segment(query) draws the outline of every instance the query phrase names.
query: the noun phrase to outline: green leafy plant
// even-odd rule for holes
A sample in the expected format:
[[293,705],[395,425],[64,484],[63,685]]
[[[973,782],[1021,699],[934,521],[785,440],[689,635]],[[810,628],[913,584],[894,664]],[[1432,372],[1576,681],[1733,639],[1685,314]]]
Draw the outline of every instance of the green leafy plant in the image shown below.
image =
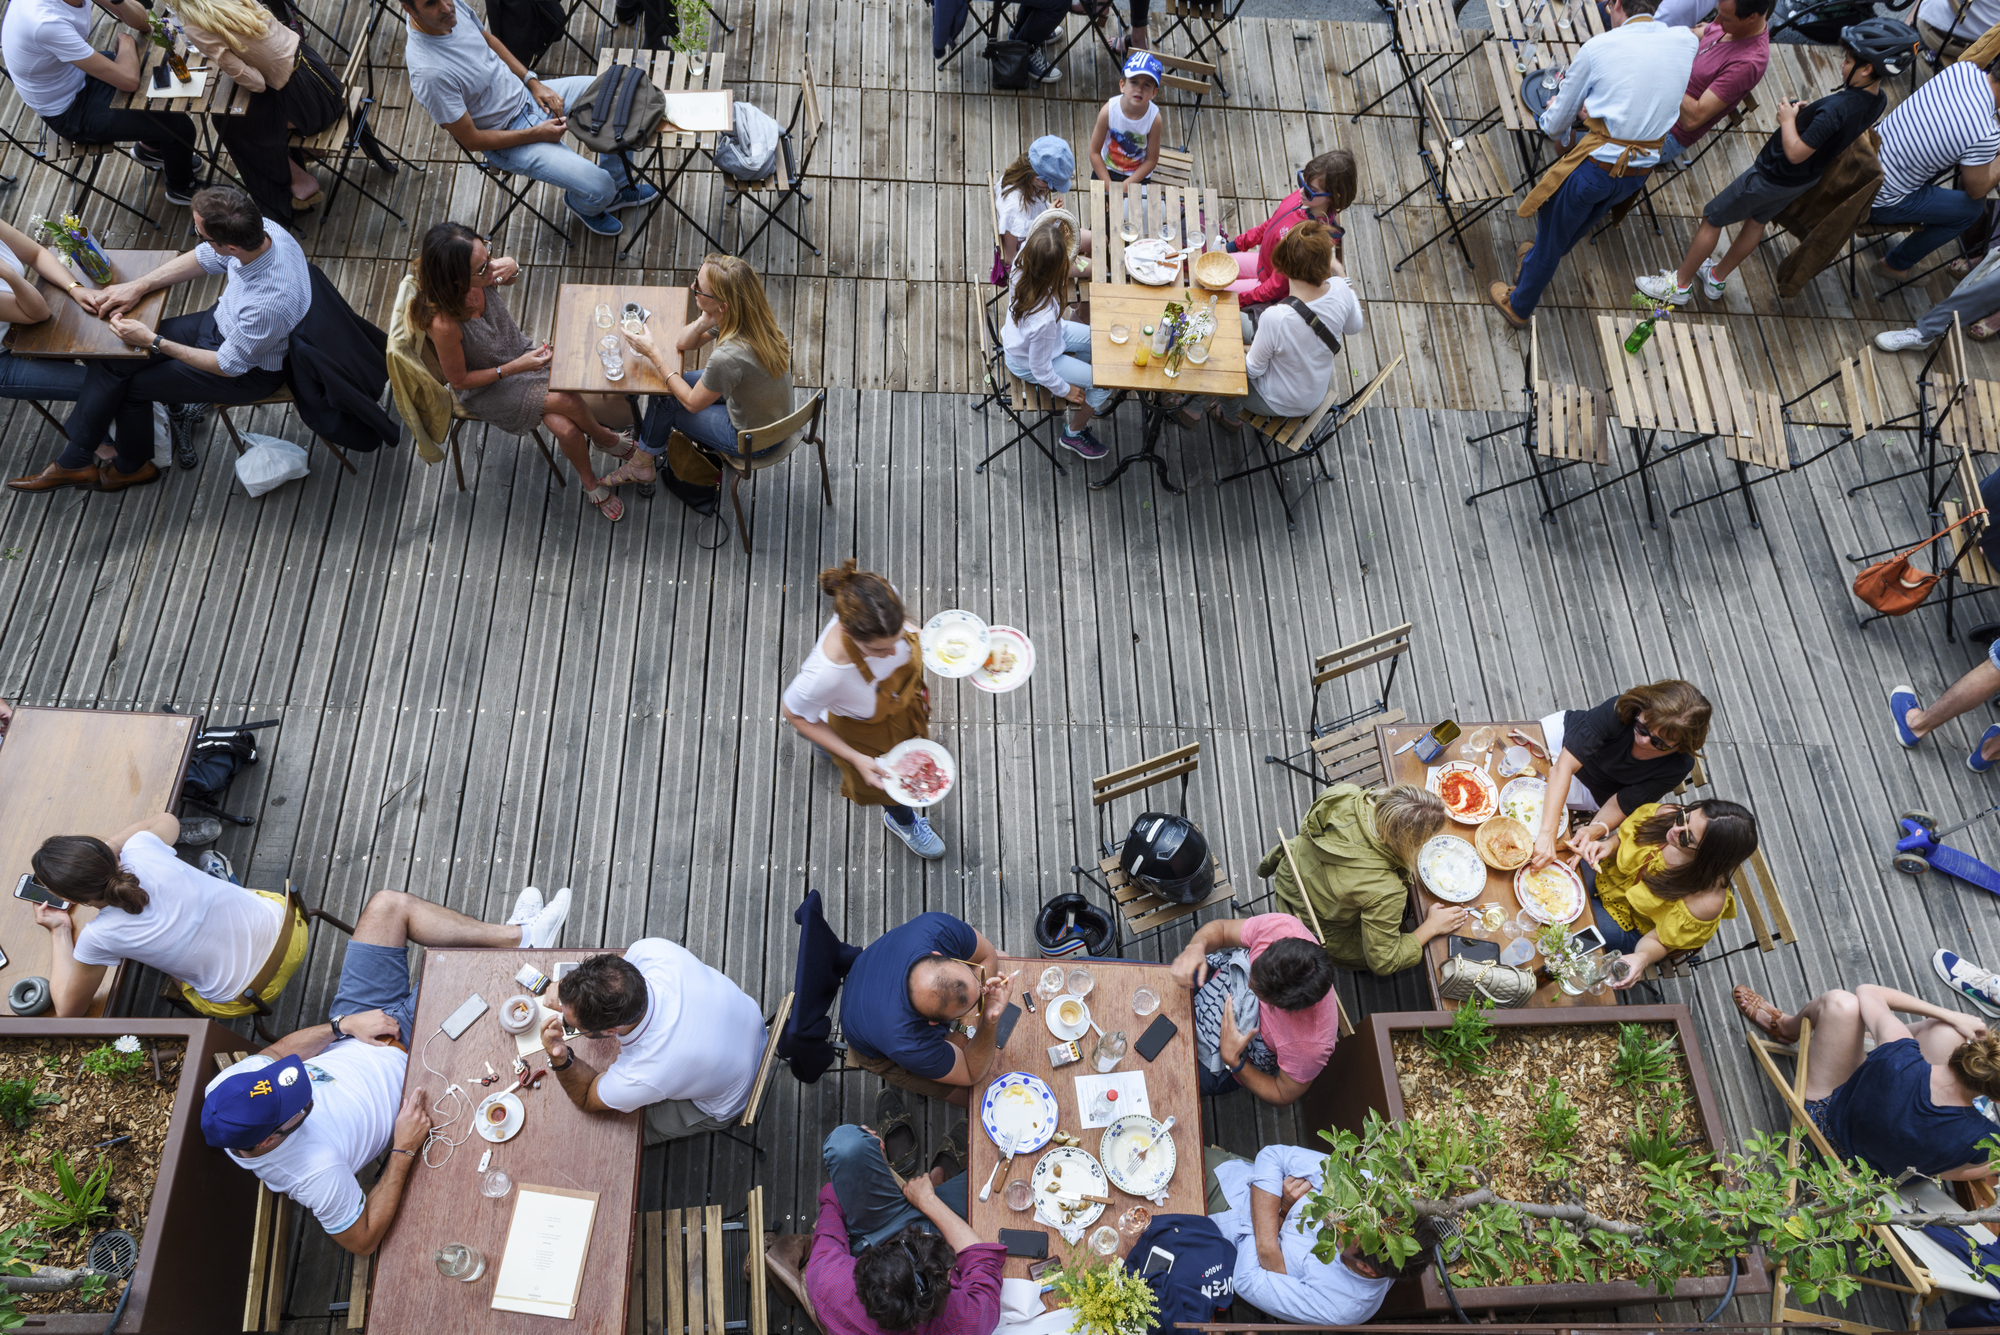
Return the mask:
[[706,52],[709,35],[710,13],[703,0],[674,0],[678,19],[678,31],[669,40],[670,48],[677,52],[696,53]]
[[82,1068],[87,1073],[117,1078],[135,1074],[146,1065],[147,1059],[136,1036],[127,1035],[119,1038],[114,1043],[102,1045],[85,1054],[81,1061]]
[[1568,1149],[1578,1130],[1579,1114],[1553,1075],[1547,1082],[1541,1106],[1534,1113],[1536,1143],[1546,1152],[1560,1153]]
[[1674,1131],[1671,1113],[1655,1123],[1649,1123],[1644,1107],[1635,1110],[1633,1122],[1624,1139],[1625,1150],[1634,1161],[1664,1170],[1685,1162],[1692,1157],[1692,1151],[1679,1144]]
[[106,1286],[105,1277],[83,1270],[66,1270],[41,1265],[51,1246],[30,1223],[18,1223],[0,1231],[0,1331],[13,1330],[25,1324],[26,1318],[19,1310],[19,1294],[75,1291],[79,1303],[88,1304],[100,1297]]
[[32,1080],[20,1079],[0,1081],[0,1122],[18,1132],[27,1130],[34,1115],[40,1108],[58,1104],[63,1100],[60,1094],[38,1093]]
[[1071,1329],[1078,1335],[1142,1335],[1157,1321],[1157,1299],[1149,1284],[1116,1262],[1095,1263],[1089,1256],[1074,1254],[1053,1276],[1054,1291],[1065,1300],[1074,1320]]
[[1656,1041],[1649,1038],[1640,1024],[1620,1024],[1619,1048],[1611,1063],[1611,1077],[1614,1083],[1633,1089],[1665,1084],[1676,1075],[1675,1050],[1678,1040],[1678,1034]]
[[58,1152],[51,1157],[57,1180],[58,1194],[51,1194],[20,1185],[14,1188],[36,1212],[32,1221],[38,1229],[52,1233],[87,1227],[96,1217],[112,1213],[103,1201],[114,1169],[110,1158],[100,1158],[97,1167],[87,1177],[80,1179],[66,1156]]
[[1476,993],[1471,1000],[1460,1005],[1449,1027],[1422,1031],[1425,1045],[1444,1063],[1462,1074],[1484,1074],[1487,1070],[1483,1058],[1495,1040],[1494,1029],[1486,1014],[1492,1004]]

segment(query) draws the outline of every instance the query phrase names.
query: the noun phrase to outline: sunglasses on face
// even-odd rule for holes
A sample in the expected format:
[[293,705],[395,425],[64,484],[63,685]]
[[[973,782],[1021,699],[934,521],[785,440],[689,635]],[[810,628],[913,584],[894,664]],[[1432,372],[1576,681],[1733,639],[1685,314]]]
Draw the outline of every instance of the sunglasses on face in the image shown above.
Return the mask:
[[1683,808],[1678,821],[1668,829],[1668,841],[1686,851],[1691,851],[1698,847],[1698,840],[1691,826],[1691,813]]
[[703,292],[696,284],[691,284],[690,291],[694,297],[709,300],[720,300],[713,294]]
[[1635,731],[1641,740],[1657,749],[1671,751],[1675,749],[1674,745],[1654,732],[1641,720],[1635,720],[1634,725]]

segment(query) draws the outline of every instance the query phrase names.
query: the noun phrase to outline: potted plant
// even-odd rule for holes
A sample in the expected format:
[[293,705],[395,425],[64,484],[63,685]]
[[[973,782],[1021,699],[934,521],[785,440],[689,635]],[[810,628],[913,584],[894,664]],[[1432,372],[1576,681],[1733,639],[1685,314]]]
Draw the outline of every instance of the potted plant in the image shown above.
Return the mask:
[[1158,1301],[1151,1287],[1116,1258],[1094,1260],[1087,1252],[1077,1251],[1053,1275],[1054,1291],[1072,1314],[1071,1335],[1144,1335],[1156,1323],[1158,1312]]

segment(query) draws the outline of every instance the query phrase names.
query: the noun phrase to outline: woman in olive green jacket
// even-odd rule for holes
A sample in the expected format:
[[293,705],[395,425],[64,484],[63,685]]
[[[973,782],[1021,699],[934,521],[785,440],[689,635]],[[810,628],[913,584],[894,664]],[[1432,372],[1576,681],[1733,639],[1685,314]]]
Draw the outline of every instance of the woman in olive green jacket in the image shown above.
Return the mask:
[[[1441,798],[1413,784],[1373,791],[1343,782],[1321,792],[1306,815],[1299,836],[1288,841],[1330,958],[1342,967],[1388,975],[1416,965],[1427,940],[1465,925],[1468,911],[1457,905],[1437,904],[1412,934],[1401,929],[1409,899],[1409,881],[1419,848],[1448,825],[1449,817]],[[1274,845],[1256,870],[1260,878],[1274,877],[1277,901],[1301,918],[1312,921],[1282,845]]]

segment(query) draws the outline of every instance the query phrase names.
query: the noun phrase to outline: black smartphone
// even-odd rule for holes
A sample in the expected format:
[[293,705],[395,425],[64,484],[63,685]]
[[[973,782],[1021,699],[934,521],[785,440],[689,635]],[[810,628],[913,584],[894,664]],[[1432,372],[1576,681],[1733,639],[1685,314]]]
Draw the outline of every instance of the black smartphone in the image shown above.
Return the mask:
[[1140,1037],[1134,1045],[1136,1051],[1150,1063],[1178,1031],[1177,1026],[1165,1016],[1158,1016]]
[[1174,1252],[1154,1245],[1150,1251],[1140,1273],[1142,1279],[1171,1272],[1175,1258]]
[[1005,1246],[1007,1255],[1040,1260],[1048,1256],[1048,1235],[1045,1231],[1006,1229],[998,1229],[999,1240]]
[[1496,942],[1454,935],[1447,936],[1447,948],[1448,958],[1463,958],[1475,962],[1498,961],[1501,949]]
[[44,904],[58,911],[64,911],[71,907],[70,902],[57,896],[33,879],[33,873],[24,873],[18,881],[14,891],[14,897],[20,900]]
[[164,90],[169,86],[170,72],[164,61],[154,67],[153,76],[153,84],[155,88]]
[[1023,1013],[1020,1006],[1010,1002],[999,1019],[996,1034],[996,1048],[1005,1048],[1017,1022]]
[[1586,953],[1602,949],[1607,945],[1599,928],[1593,924],[1572,935],[1572,944],[1579,953]]

